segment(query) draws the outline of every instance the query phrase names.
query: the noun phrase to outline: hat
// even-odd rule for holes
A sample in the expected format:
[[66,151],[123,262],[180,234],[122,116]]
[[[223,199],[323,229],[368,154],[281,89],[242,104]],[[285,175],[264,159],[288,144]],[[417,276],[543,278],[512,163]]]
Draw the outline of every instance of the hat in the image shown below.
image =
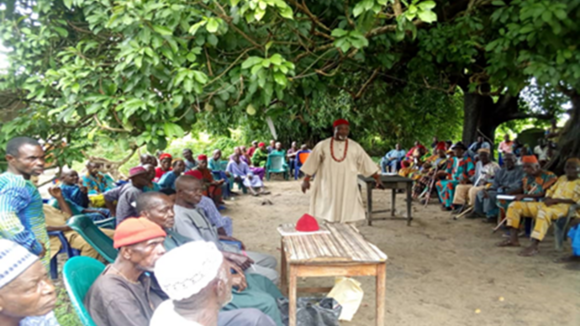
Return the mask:
[[33,264],[38,261],[38,257],[29,252],[27,249],[12,241],[5,239],[0,239],[0,288],[1,288],[8,284],[29,268]]
[[202,160],[206,160],[208,159],[207,155],[203,154],[200,154],[197,159],[201,161]]
[[492,153],[490,151],[490,149],[486,148],[479,148],[481,149],[477,150],[477,153],[481,153],[484,152],[488,154]]
[[443,141],[439,141],[441,142],[438,142],[435,148],[435,150],[446,150],[446,143]]
[[191,170],[184,173],[184,175],[187,175],[192,176],[200,180],[204,177],[203,176],[202,173],[198,170]]
[[118,249],[122,247],[131,245],[160,237],[166,237],[166,232],[158,225],[145,218],[127,218],[117,226],[114,236],[114,248]]
[[159,258],[155,265],[155,276],[162,290],[173,300],[181,300],[189,298],[198,293],[206,287],[218,276],[220,268],[223,262],[223,254],[219,251],[214,243],[202,241],[191,241],[168,252]]
[[146,174],[149,172],[142,166],[136,166],[138,167],[134,167],[129,170],[129,178],[131,178],[142,174]]
[[537,164],[539,163],[537,157],[534,155],[525,155],[527,156],[523,156],[521,160],[523,162],[521,163]]
[[580,159],[578,158],[577,158],[571,157],[573,158],[568,158],[566,161],[566,163],[574,163],[578,165],[580,165]]
[[334,120],[333,127],[334,128],[335,128],[340,125],[349,125],[349,122],[347,120],[343,119],[339,119],[335,121]]
[[265,147],[265,143],[264,142],[260,142],[258,145],[258,147]]
[[450,148],[453,149],[461,149],[465,150],[468,148],[460,141],[456,143]]
[[170,154],[166,153],[162,153],[159,157],[159,160],[162,160],[166,158],[172,159],[172,156]]
[[304,214],[298,221],[296,225],[296,230],[302,232],[310,232],[317,231],[320,229],[318,223],[314,217],[308,214]]

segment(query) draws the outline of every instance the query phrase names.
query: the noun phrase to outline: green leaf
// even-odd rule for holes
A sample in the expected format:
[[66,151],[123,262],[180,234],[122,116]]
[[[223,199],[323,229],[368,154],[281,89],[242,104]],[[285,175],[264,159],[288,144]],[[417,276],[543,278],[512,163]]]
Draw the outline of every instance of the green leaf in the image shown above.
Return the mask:
[[199,28],[203,26],[208,22],[206,21],[201,21],[197,23],[192,25],[190,28],[188,32],[193,35],[195,35]]
[[161,53],[168,59],[171,60],[173,60],[173,53],[169,47],[165,46],[164,46],[160,48]]
[[215,47],[216,45],[217,47],[218,42],[218,38],[213,34],[209,34],[207,38],[208,43]]
[[501,0],[494,0],[493,2],[492,0],[492,5],[497,6],[505,6],[505,2]]
[[211,33],[216,33],[219,27],[219,22],[218,20],[214,18],[210,18],[206,26],[206,30]]
[[421,20],[427,23],[431,23],[437,21],[437,14],[431,11],[420,11],[418,15]]
[[432,9],[436,7],[436,5],[435,1],[427,0],[429,1],[424,1],[418,4],[418,7],[423,11],[427,11]]
[[291,19],[292,21],[293,17],[293,13],[292,9],[288,6],[285,7],[280,9],[280,15],[284,18]]
[[334,38],[339,38],[344,36],[348,34],[348,31],[339,28],[332,30],[331,36],[336,37]]
[[252,104],[249,104],[246,108],[246,112],[247,114],[252,116],[256,114],[256,110]]
[[559,9],[554,12],[554,13],[557,18],[561,20],[563,20],[567,18],[567,14],[566,11],[562,10],[563,9]]
[[69,34],[68,32],[65,28],[59,27],[54,27],[55,31],[63,37],[67,38]]
[[281,64],[283,59],[281,55],[276,53],[270,57],[270,61],[272,64],[277,66]]
[[195,54],[190,52],[186,57],[187,60],[191,62],[195,62],[195,61],[197,57]]
[[551,22],[553,16],[551,11],[547,10],[545,10],[542,14],[542,16],[541,17],[544,22],[549,23]]
[[258,21],[260,21],[264,16],[266,12],[266,11],[259,8],[257,8],[254,13],[254,18]]
[[233,7],[237,6],[240,1],[241,0],[230,0],[230,3],[232,7]]
[[261,64],[262,58],[255,56],[251,56],[242,63],[242,69],[247,69],[254,66],[254,65]]
[[274,73],[274,78],[277,84],[278,83],[280,85],[285,87],[287,84],[287,80],[286,76],[282,73],[281,72],[278,72]]
[[361,15],[365,10],[363,2],[360,2],[356,4],[353,10],[353,13],[354,17],[357,17]]
[[206,84],[208,80],[208,76],[204,73],[200,71],[193,71],[193,74],[196,81],[201,84]]
[[189,93],[193,90],[193,86],[194,84],[192,79],[188,78],[186,78],[183,84],[183,88],[185,91],[185,92]]
[[153,25],[153,30],[159,34],[166,36],[172,35],[173,33],[173,31],[168,28],[164,26],[157,25]]
[[69,9],[71,9],[72,8],[72,4],[73,0],[64,0],[63,2],[65,6]]

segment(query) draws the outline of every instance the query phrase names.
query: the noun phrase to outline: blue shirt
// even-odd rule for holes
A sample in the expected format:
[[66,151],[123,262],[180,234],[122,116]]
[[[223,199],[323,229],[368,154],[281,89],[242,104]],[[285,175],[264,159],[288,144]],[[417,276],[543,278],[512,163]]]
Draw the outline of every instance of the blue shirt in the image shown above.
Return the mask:
[[175,190],[175,182],[178,176],[177,174],[172,171],[169,171],[163,175],[159,181],[158,184],[161,189],[171,189]]
[[403,149],[402,149],[398,151],[395,149],[394,149],[390,151],[385,155],[385,159],[390,160],[388,159],[395,158],[399,160],[406,156],[406,151]]

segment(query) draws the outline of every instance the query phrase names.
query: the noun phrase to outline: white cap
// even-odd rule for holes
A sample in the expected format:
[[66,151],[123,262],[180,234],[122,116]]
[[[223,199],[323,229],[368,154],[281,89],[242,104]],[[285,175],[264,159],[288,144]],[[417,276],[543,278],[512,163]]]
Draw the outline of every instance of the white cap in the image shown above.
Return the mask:
[[0,289],[15,279],[37,261],[38,261],[38,257],[30,253],[27,249],[12,241],[5,239],[0,239]]
[[193,241],[178,247],[164,254],[155,264],[155,275],[163,291],[173,300],[182,300],[190,297],[198,293],[207,286],[210,282],[216,278],[223,261],[223,255],[217,248],[214,243],[202,241]]

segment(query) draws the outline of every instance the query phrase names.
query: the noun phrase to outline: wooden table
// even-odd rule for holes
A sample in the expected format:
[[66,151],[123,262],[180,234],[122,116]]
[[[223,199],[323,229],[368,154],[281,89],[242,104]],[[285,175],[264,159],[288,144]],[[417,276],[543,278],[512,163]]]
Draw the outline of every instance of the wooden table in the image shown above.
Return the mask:
[[[407,225],[410,226],[412,219],[412,186],[414,180],[397,175],[381,175],[381,180],[386,189],[392,189],[391,212],[391,216],[395,217],[395,207],[396,193],[398,189],[406,190],[407,196]],[[388,218],[373,218],[372,213],[383,213],[389,211],[387,210],[372,211],[372,192],[376,187],[376,183],[373,177],[365,177],[359,174],[358,179],[359,188],[362,191],[361,185],[366,185],[367,195],[367,213],[366,215],[369,227],[371,226],[373,220],[384,220]]]
[[326,229],[328,233],[323,233],[292,235],[283,235],[281,242],[282,253],[281,258],[281,289],[289,298],[289,326],[296,326],[296,310],[297,292],[316,293],[328,293],[332,288],[297,288],[297,278],[301,277],[366,276],[374,276],[376,280],[376,326],[384,326],[384,309],[386,285],[386,264],[387,256],[372,244],[368,243],[354,226],[346,224],[338,224],[328,223],[321,226],[321,230]]

